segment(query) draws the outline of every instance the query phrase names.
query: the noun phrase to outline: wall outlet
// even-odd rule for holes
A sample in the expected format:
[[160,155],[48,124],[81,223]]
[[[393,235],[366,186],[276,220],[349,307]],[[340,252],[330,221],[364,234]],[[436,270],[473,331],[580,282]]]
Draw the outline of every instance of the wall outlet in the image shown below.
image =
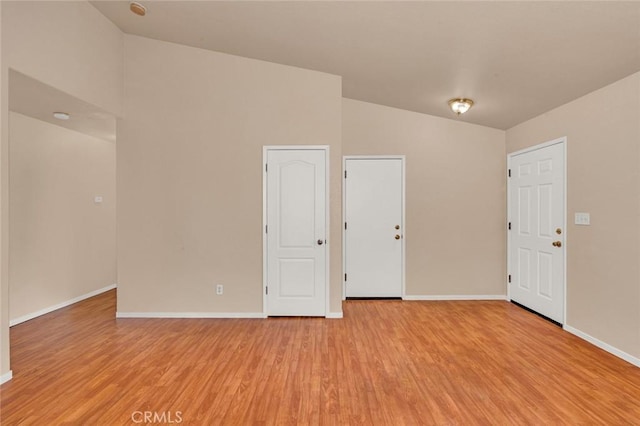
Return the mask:
[[223,285],[219,284],[217,285],[216,286],[216,295],[222,295],[223,293]]
[[581,225],[586,226],[590,225],[590,215],[589,213],[581,212],[576,212],[575,214],[574,223],[577,225]]

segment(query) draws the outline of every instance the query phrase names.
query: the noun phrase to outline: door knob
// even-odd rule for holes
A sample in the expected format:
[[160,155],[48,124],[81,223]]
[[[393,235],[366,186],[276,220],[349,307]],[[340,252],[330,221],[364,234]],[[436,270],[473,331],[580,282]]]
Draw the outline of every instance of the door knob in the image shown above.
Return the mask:
[[398,234],[396,234],[394,238],[397,240],[401,239],[400,238],[400,235]]
[[555,241],[551,244],[556,247],[561,247],[562,245],[561,241]]
[[318,239],[317,242],[318,245],[322,245],[323,244],[323,240],[322,239]]

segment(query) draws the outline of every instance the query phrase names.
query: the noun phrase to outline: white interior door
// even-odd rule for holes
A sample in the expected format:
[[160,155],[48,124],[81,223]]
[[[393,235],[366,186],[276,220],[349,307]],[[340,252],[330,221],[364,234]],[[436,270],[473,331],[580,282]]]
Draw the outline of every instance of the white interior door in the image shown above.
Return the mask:
[[403,200],[404,196],[403,181],[404,158],[346,158],[345,163],[344,207],[345,211],[344,245],[345,255],[345,296],[350,297],[401,297],[403,288],[403,259],[404,247]]
[[274,316],[325,316],[326,285],[326,151],[322,149],[268,149],[266,171],[266,238],[267,314]]
[[564,281],[565,231],[565,157],[564,141],[510,156],[509,199],[510,222],[509,239],[509,269],[510,281],[509,294],[511,299],[559,323],[564,323],[564,309],[565,285]]

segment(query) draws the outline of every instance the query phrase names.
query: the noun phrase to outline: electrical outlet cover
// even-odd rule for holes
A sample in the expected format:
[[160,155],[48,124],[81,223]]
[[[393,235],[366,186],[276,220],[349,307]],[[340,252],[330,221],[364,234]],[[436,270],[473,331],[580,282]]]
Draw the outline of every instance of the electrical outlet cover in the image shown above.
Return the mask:
[[590,225],[590,214],[588,213],[582,212],[579,212],[575,213],[574,223],[577,225],[581,225],[586,226]]

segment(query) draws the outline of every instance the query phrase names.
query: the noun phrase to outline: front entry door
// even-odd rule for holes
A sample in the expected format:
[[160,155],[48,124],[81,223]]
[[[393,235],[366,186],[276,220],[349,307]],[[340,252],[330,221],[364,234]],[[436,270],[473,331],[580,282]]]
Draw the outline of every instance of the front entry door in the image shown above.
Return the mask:
[[273,316],[325,316],[326,288],[326,160],[326,149],[268,149],[265,168],[266,190],[266,240],[267,314]]
[[345,297],[402,297],[404,232],[403,213],[403,171],[404,163],[403,158],[346,158],[345,163],[345,228],[344,233],[345,247]]
[[565,218],[564,169],[565,159],[564,140],[558,143],[510,155],[509,160],[509,202],[510,212],[509,249],[510,277],[509,292],[511,300],[521,304],[559,323],[564,323],[564,295]]

